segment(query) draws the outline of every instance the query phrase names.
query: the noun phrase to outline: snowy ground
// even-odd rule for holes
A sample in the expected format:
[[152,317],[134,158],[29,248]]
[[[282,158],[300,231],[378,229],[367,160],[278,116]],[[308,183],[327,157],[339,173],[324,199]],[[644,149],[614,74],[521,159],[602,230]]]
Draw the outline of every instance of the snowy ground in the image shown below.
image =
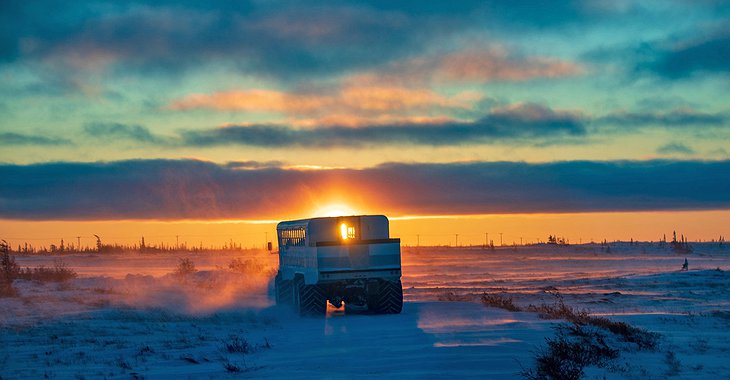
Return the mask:
[[[63,257],[65,263],[79,273],[79,278],[60,284],[15,280],[20,297],[0,298],[0,378],[159,378],[175,376],[197,378],[244,377],[269,378],[445,378],[515,378],[522,369],[534,366],[534,357],[560,321],[544,320],[529,312],[511,312],[482,305],[478,300],[483,291],[512,297],[517,305],[555,303],[557,293],[570,305],[662,334],[656,351],[640,351],[627,347],[609,368],[587,368],[586,378],[730,378],[730,279],[730,247],[713,244],[694,244],[695,251],[687,255],[691,271],[679,272],[684,257],[656,244],[611,244],[609,252],[599,245],[499,248],[494,251],[471,248],[403,248],[403,267],[406,304],[400,316],[347,315],[330,308],[325,319],[299,318],[289,310],[273,306],[269,295],[269,279],[276,267],[276,255],[250,253],[75,255]],[[183,280],[171,274],[182,257],[192,258],[199,272]],[[21,266],[51,265],[58,257],[22,256],[15,258]],[[242,274],[226,269],[234,258],[257,261]]]

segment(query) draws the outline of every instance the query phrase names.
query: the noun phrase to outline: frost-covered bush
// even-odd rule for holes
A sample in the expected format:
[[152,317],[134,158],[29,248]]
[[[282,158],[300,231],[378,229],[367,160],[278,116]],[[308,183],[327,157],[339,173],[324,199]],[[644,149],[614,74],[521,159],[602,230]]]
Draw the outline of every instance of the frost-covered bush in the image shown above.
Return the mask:
[[187,258],[180,259],[177,267],[174,272],[175,275],[182,277],[189,275],[196,272],[197,270],[194,263],[191,259]]

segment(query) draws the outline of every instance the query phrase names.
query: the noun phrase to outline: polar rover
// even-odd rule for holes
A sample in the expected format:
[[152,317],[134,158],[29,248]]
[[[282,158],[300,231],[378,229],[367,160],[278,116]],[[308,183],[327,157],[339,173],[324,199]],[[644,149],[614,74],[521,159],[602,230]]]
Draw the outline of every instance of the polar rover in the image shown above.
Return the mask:
[[277,234],[279,250],[279,270],[275,278],[275,293],[277,305],[292,305],[296,311],[303,315],[325,315],[328,302],[338,308],[344,305],[347,310],[366,310],[379,314],[396,314],[401,312],[403,303],[401,276],[400,238],[389,238],[389,221],[384,215],[361,215],[357,216],[324,217],[280,222],[277,226]]

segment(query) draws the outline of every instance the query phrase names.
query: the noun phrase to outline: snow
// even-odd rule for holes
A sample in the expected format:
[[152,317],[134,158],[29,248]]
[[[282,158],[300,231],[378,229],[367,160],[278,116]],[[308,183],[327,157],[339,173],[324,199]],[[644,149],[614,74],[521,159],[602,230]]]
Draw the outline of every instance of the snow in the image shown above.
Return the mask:
[[[239,369],[246,377],[263,378],[467,378],[516,378],[522,369],[534,366],[534,356],[561,321],[544,320],[530,312],[511,312],[482,305],[478,300],[483,292],[504,293],[520,306],[555,302],[558,293],[568,305],[662,334],[658,350],[640,351],[627,346],[610,368],[586,368],[586,378],[728,378],[730,373],[730,250],[715,243],[692,244],[695,252],[679,255],[656,243],[612,243],[608,253],[602,245],[506,247],[492,251],[475,248],[403,248],[403,282],[406,302],[401,315],[346,314],[330,307],[325,318],[300,318],[287,308],[274,306],[270,296],[270,279],[276,269],[277,255],[252,252],[220,252],[205,254],[161,254],[63,255],[64,262],[80,276],[66,283],[40,283],[16,280],[19,297],[0,298],[0,378],[167,378],[177,376],[197,378],[237,377]],[[185,279],[172,274],[181,258],[192,259],[199,271]],[[20,266],[52,265],[57,256],[16,256]],[[235,258],[257,261],[257,270],[240,273],[226,267]],[[686,256],[691,270],[679,271]]]

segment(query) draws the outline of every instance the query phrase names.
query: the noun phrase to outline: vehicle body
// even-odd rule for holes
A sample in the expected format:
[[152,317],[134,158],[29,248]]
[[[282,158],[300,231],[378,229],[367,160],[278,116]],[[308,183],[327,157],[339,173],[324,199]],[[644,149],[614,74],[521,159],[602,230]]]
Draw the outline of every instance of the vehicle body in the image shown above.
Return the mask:
[[325,315],[327,301],[337,308],[345,304],[348,309],[367,309],[376,313],[401,313],[403,300],[401,274],[400,239],[389,237],[389,221],[384,215],[361,215],[355,216],[325,217],[281,222],[276,226],[279,250],[279,269],[275,281],[276,304],[292,305],[300,314]]

